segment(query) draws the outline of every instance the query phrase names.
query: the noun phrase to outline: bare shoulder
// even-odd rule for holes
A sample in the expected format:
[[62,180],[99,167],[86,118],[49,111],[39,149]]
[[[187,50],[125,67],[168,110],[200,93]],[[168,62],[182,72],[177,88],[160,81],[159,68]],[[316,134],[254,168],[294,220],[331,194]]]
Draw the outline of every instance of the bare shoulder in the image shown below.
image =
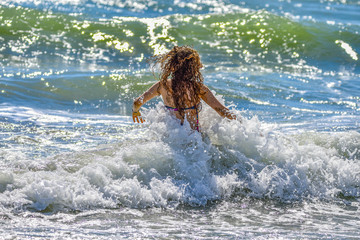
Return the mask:
[[160,81],[157,82],[150,87],[149,90],[151,91],[155,91],[159,93],[160,93],[161,88],[162,86],[160,85],[162,85]]
[[157,96],[160,95],[160,82],[157,82],[151,86],[148,90],[143,93],[140,97],[144,99],[145,102],[151,99],[152,98]]
[[157,81],[159,82],[155,83],[156,89],[159,94],[160,94],[162,89],[163,89],[163,83],[162,85],[161,81]]

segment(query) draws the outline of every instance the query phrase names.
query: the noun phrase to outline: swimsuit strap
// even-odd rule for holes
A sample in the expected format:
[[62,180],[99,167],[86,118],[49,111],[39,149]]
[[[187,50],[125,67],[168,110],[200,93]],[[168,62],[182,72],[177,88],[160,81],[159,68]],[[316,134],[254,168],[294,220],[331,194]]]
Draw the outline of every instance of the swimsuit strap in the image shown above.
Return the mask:
[[[182,108],[182,110],[189,110],[193,109],[198,110],[199,107],[201,110],[201,102],[191,107],[187,108]],[[178,110],[180,109],[172,107],[165,105],[166,108],[170,110],[176,111],[180,111]]]
[[[180,111],[178,110],[180,109],[172,107],[168,106],[165,105],[166,108],[170,110],[176,111]],[[186,110],[197,109],[197,107],[195,104],[194,106],[187,108],[182,108],[182,110]]]
[[[188,110],[195,109],[196,111],[196,129],[199,133],[200,132],[199,123],[199,110],[200,112],[202,107],[201,102],[199,103],[198,104],[188,108],[184,108],[181,110]],[[175,111],[179,111],[178,108],[176,108],[168,106],[165,105],[165,107],[169,110]]]

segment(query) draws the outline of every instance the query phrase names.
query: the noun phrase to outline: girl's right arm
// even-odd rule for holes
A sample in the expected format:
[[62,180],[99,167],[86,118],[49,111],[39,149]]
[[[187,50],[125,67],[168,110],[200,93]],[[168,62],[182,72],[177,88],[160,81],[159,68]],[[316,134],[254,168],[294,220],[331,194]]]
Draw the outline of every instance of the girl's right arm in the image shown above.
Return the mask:
[[133,119],[134,123],[135,121],[139,123],[139,117],[141,122],[141,123],[144,121],[141,117],[141,115],[139,111],[140,107],[148,101],[155,97],[160,95],[159,89],[160,87],[160,82],[157,82],[152,86],[145,92],[140,96],[134,100],[133,105],[132,111]]

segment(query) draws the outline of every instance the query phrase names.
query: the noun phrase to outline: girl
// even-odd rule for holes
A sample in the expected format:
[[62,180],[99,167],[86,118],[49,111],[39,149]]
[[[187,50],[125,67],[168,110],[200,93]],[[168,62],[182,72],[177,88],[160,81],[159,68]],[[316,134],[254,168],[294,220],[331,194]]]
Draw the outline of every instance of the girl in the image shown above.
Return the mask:
[[152,59],[153,65],[159,64],[161,69],[160,76],[160,81],[156,83],[140,96],[134,100],[132,112],[134,122],[144,122],[139,111],[140,107],[149,100],[157,96],[161,95],[166,108],[170,111],[183,123],[185,119],[189,122],[192,129],[200,131],[199,120],[199,112],[201,109],[201,99],[214,109],[218,114],[229,119],[236,119],[236,116],[229,111],[229,109],[222,105],[215,97],[209,89],[203,82],[203,78],[200,70],[202,66],[198,52],[192,48],[185,46],[180,47],[176,46],[166,54],[154,56]]

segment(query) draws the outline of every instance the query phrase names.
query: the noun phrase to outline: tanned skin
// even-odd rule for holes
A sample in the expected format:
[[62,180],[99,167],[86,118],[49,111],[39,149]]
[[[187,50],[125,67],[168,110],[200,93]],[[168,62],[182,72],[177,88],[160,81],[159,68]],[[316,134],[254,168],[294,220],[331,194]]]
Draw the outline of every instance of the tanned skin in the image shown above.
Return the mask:
[[236,116],[229,111],[230,110],[220,103],[209,89],[203,82],[203,79],[200,70],[202,67],[197,51],[189,47],[174,47],[169,53],[153,57],[154,63],[159,64],[161,69],[160,80],[152,86],[140,96],[134,100],[133,107],[133,121],[140,123],[144,122],[139,111],[141,106],[153,98],[161,95],[165,105],[179,110],[171,112],[183,123],[185,118],[186,118],[193,130],[197,128],[197,118],[198,110],[194,109],[182,110],[200,104],[201,99],[216,111],[220,116],[225,117],[231,120],[235,120]]

